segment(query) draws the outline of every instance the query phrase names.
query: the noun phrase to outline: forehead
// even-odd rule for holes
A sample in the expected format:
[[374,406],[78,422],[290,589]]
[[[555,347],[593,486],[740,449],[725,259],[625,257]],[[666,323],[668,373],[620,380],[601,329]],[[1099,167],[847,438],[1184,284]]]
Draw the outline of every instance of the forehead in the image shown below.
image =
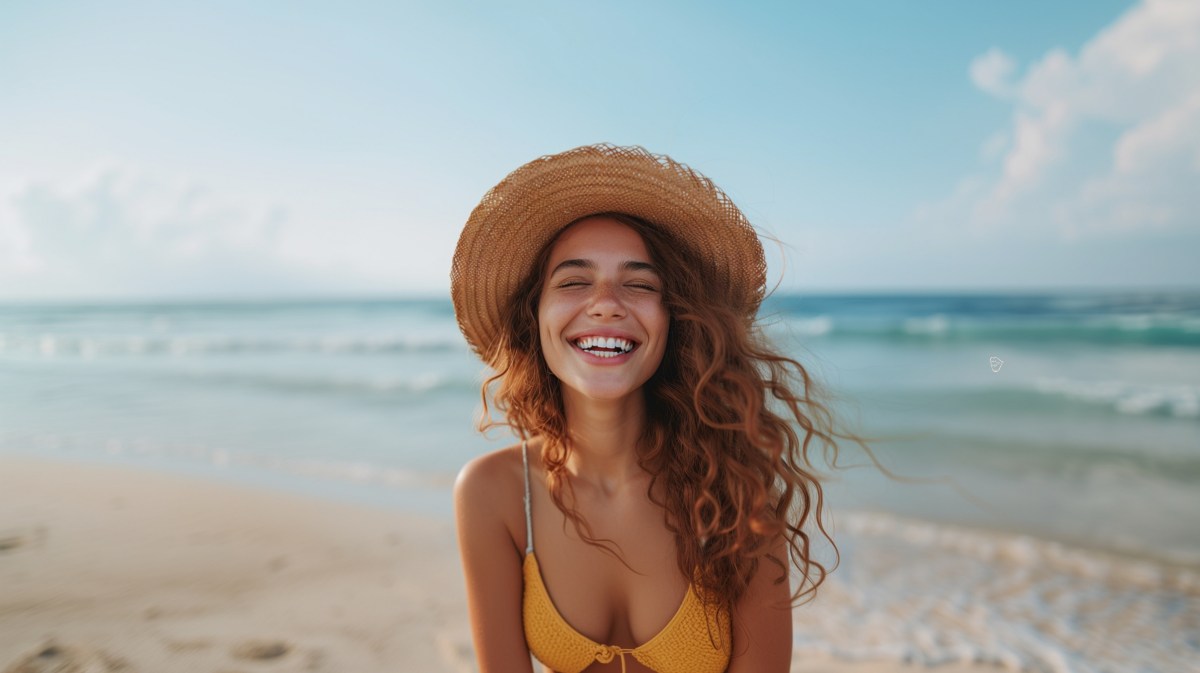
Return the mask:
[[562,232],[551,249],[549,260],[550,268],[562,260],[575,258],[593,260],[612,257],[624,261],[630,259],[638,261],[649,262],[650,258],[645,242],[635,230],[622,222],[606,217],[594,217],[582,220],[572,225]]

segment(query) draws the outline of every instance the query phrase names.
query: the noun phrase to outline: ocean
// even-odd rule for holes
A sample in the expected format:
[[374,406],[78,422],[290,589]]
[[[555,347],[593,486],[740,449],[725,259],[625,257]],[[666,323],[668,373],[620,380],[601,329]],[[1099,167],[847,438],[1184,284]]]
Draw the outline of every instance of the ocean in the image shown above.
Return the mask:
[[[870,444],[877,458],[900,479],[883,476],[856,444],[842,440],[839,471],[824,466],[830,518],[842,561],[817,601],[796,609],[795,648],[853,658],[887,657],[915,662],[982,661],[1032,671],[1196,671],[1200,655],[1200,292],[1144,292],[771,296],[759,313],[767,333],[836,396],[832,407],[846,429],[887,438]],[[505,432],[475,433],[483,370],[459,334],[449,299],[8,305],[0,305],[0,453],[134,465],[451,517],[450,487],[459,468],[471,457],[513,442]]]

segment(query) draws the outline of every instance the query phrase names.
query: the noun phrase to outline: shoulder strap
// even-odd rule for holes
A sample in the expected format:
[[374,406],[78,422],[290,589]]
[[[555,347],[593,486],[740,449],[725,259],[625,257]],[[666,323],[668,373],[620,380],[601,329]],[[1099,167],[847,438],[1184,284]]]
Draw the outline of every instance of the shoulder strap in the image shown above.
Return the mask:
[[530,491],[529,484],[529,474],[527,450],[527,441],[522,441],[522,450],[524,469],[524,480],[525,490],[524,497],[527,539],[526,554],[533,552],[533,532],[531,522]]

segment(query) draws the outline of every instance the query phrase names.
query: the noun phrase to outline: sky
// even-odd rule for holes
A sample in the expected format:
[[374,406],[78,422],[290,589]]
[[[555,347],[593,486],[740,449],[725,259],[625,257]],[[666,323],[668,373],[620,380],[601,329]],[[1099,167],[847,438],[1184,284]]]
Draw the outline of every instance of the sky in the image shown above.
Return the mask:
[[786,292],[947,292],[1200,287],[1200,3],[1193,0],[965,3],[955,0],[912,2],[458,2],[38,2],[10,0],[0,4],[0,301],[99,299],[448,296],[450,259],[463,224],[485,191],[526,161],[588,143],[639,145],[682,162],[712,178],[760,230],[784,243],[767,245],[770,281]]

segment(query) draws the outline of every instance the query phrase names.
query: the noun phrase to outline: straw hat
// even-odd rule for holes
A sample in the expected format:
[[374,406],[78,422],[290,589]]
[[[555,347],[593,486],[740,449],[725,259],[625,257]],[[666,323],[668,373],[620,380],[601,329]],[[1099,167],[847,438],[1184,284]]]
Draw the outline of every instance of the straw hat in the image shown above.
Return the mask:
[[567,225],[583,217],[602,212],[622,212],[651,222],[708,264],[728,284],[749,317],[755,314],[764,294],[766,267],[763,248],[754,229],[730,199],[709,179],[664,155],[655,155],[638,146],[623,147],[601,143],[541,157],[519,167],[488,192],[472,212],[460,236],[451,266],[451,293],[458,324],[474,351],[485,358],[500,330],[502,314],[543,248]]

